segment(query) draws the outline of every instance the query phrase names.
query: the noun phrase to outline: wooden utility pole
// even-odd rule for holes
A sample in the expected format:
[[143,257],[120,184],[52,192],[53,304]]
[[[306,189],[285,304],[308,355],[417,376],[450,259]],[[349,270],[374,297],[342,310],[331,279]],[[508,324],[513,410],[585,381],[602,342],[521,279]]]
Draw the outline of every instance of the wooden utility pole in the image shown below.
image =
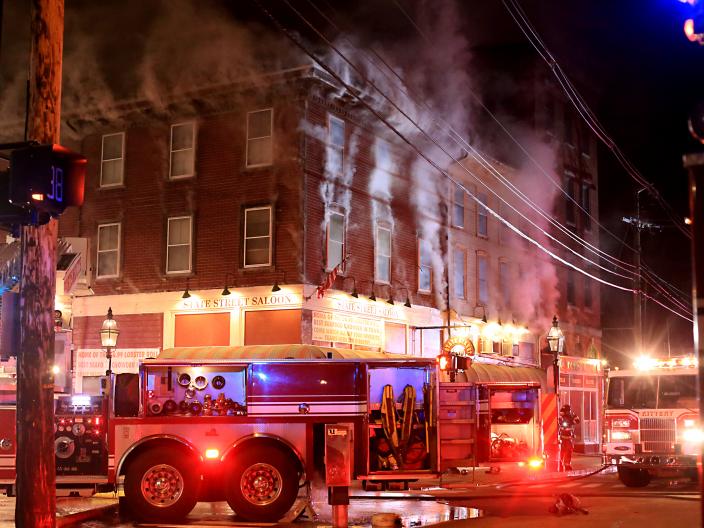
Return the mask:
[[[54,527],[56,509],[53,400],[54,327],[53,322],[55,287],[56,247],[58,226],[56,220],[51,220],[47,225],[22,227],[22,262],[20,292],[20,343],[18,353],[17,412],[17,498],[14,523],[19,527]],[[64,7],[64,0],[31,0],[31,47],[29,85],[28,139],[43,143],[59,143]]]

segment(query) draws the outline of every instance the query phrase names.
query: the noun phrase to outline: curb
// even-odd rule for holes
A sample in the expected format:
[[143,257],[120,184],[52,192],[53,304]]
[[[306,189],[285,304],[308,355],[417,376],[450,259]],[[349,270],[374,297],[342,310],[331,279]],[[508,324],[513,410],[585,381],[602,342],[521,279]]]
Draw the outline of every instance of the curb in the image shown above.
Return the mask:
[[56,527],[59,528],[72,526],[85,521],[95,519],[111,512],[117,512],[118,504],[116,501],[114,504],[110,504],[61,516],[57,516],[56,521]]

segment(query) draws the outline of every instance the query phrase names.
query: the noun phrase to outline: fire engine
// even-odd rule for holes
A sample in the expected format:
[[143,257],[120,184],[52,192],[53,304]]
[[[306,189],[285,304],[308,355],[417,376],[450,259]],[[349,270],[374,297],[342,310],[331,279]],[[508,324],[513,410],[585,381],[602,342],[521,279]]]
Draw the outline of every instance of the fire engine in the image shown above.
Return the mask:
[[605,426],[603,450],[605,461],[616,465],[621,482],[628,487],[643,487],[648,485],[652,478],[685,476],[697,478],[697,461],[704,435],[699,420],[697,392],[697,360],[692,357],[661,359],[640,357],[631,370],[611,370],[608,375],[608,391],[605,414]]
[[[301,345],[274,345],[270,346],[178,348],[163,350],[158,358],[142,361],[138,374],[117,374],[110,398],[80,395],[59,397],[56,402],[55,435],[58,487],[85,485],[98,489],[125,490],[120,504],[143,521],[168,521],[184,518],[198,501],[226,500],[240,518],[252,521],[277,521],[291,508],[300,490],[324,467],[328,486],[348,486],[351,479],[368,483],[406,485],[411,480],[438,477],[437,400],[438,387],[435,359]],[[14,406],[0,408],[0,461],[0,484],[14,485]]]

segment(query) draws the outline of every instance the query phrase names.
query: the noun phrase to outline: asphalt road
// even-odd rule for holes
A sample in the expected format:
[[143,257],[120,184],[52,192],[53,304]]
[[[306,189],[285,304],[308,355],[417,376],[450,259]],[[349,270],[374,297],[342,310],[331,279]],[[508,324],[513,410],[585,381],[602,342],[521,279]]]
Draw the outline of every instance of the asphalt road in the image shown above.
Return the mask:
[[[627,488],[620,483],[615,474],[600,474],[589,477],[555,481],[533,481],[474,486],[468,481],[467,488],[441,489],[432,487],[401,493],[366,493],[358,489],[352,490],[349,514],[350,525],[369,526],[373,514],[382,512],[400,514],[405,527],[410,528],[429,525],[447,521],[464,526],[538,527],[563,526],[566,521],[571,526],[603,526],[619,528],[642,526],[653,528],[660,526],[695,526],[699,524],[699,496],[697,484],[688,480],[674,481],[663,480],[653,481],[647,488]],[[92,528],[147,526],[160,527],[191,526],[209,527],[220,526],[275,526],[239,522],[225,503],[200,503],[184,524],[139,524],[121,521],[116,517],[82,524]],[[568,493],[577,496],[589,513],[559,517],[547,511],[559,493]],[[278,526],[310,527],[331,524],[331,512],[322,492],[313,495],[314,508],[319,516],[317,523],[307,519],[291,523],[291,519]]]

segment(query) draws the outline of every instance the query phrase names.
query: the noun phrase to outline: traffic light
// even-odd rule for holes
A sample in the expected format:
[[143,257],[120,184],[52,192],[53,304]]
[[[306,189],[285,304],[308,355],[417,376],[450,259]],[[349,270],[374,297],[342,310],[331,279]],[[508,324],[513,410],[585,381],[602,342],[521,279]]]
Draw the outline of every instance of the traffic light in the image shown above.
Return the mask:
[[65,147],[55,144],[22,147],[12,151],[10,159],[9,200],[12,205],[41,214],[55,216],[63,213],[66,207],[83,205],[84,185],[86,166],[86,158],[80,154],[76,153]]

